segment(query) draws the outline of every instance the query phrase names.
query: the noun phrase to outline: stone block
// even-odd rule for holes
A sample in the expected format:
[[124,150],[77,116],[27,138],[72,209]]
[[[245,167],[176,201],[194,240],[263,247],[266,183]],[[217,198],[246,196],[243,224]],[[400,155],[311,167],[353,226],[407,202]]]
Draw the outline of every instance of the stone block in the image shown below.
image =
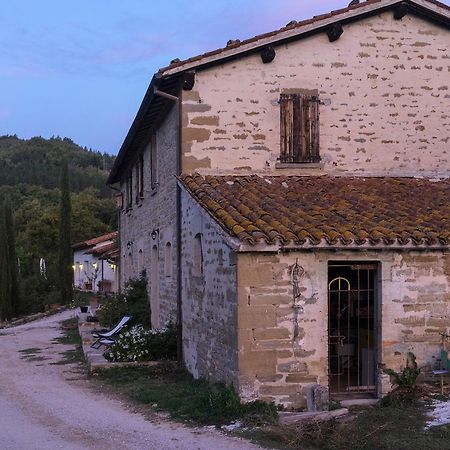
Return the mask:
[[277,327],[278,328],[258,328],[254,330],[254,335],[256,340],[266,340],[285,339],[289,339],[291,334],[289,330],[285,328],[281,328]]
[[276,327],[276,311],[275,307],[271,306],[241,306],[238,311],[238,328],[241,329],[249,328],[253,328]]
[[252,348],[256,350],[279,350],[290,349],[292,346],[292,342],[290,339],[286,339],[282,340],[280,339],[278,340],[270,340],[258,341],[254,341]]
[[292,303],[292,297],[289,295],[282,295],[278,294],[272,295],[255,295],[251,294],[249,300],[251,305],[279,305],[288,304]]
[[292,384],[288,385],[284,384],[285,385],[269,385],[261,386],[259,391],[261,395],[278,396],[286,396],[295,395],[302,392],[302,387],[297,385]]
[[268,283],[273,283],[273,276],[272,265],[267,263],[261,264],[249,265],[241,263],[240,258],[238,260],[238,286],[247,286],[252,287],[263,286],[267,286]]
[[303,362],[296,361],[293,361],[289,362],[278,364],[278,372],[287,373],[306,373],[307,371],[307,365]]
[[304,374],[289,374],[286,378],[286,382],[289,383],[307,384],[312,383],[317,383],[318,381],[317,376]]
[[246,351],[239,354],[239,364],[240,374],[243,376],[249,376],[250,374],[271,375],[276,372],[276,364],[277,360],[275,351]]
[[278,352],[277,350],[277,355],[278,359],[284,359],[291,358],[293,355],[293,351],[289,350],[279,350]]
[[261,375],[257,373],[256,376],[257,380],[262,383],[272,383],[280,381],[283,377],[284,376],[280,374],[262,375]]

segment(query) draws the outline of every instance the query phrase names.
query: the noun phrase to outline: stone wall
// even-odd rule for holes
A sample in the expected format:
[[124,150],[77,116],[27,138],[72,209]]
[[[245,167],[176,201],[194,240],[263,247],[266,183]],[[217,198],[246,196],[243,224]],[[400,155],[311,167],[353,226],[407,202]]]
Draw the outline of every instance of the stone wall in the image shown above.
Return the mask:
[[[275,47],[277,55],[271,64],[263,64],[258,54],[250,55],[209,68],[197,71],[194,89],[183,93],[183,172],[224,173],[262,172],[283,174],[344,173],[367,175],[426,175],[450,173],[450,116],[448,107],[450,99],[450,35],[448,30],[409,14],[399,21],[392,19],[394,14],[390,11],[343,26],[345,31],[338,41],[330,43],[325,32]],[[279,99],[281,93],[299,89],[317,90],[323,103],[320,107],[320,150],[324,167],[318,170],[310,165],[286,169],[275,168],[280,150]]]
[[[189,195],[183,192],[182,197],[183,224],[182,239],[182,291],[183,343],[184,361],[188,370],[197,378],[201,377],[216,381],[221,381],[227,384],[235,383],[237,379],[237,313],[236,268],[235,255],[224,242],[222,234]],[[203,262],[203,275],[197,277],[193,271],[194,259],[194,239],[199,234],[201,235]]]
[[[176,157],[178,145],[177,129],[178,117],[177,107],[173,107],[163,123],[157,131],[156,141],[157,145],[158,187],[154,191],[151,186],[150,155],[150,144],[142,149],[144,157],[144,199],[136,206],[133,187],[133,207],[128,212],[125,208],[121,211],[120,224],[121,282],[122,287],[127,280],[138,276],[141,269],[138,258],[143,258],[143,266],[147,274],[149,299],[153,299],[152,308],[153,313],[160,311],[159,314],[152,314],[152,322],[154,326],[159,326],[170,320],[176,320],[177,279],[176,270],[177,244],[176,227]],[[172,245],[172,276],[166,276],[164,268],[165,247],[168,242]],[[152,270],[157,270],[157,296],[152,296]],[[156,267],[152,267],[152,248],[156,246],[157,257],[154,261]],[[121,189],[125,200],[126,196],[126,182],[122,180]],[[151,239],[153,230],[157,231],[155,240]],[[136,180],[133,172],[133,186]],[[126,180],[126,172],[122,179]],[[143,255],[139,256],[141,250]]]
[[[298,408],[306,407],[305,388],[315,383],[328,387],[328,307],[327,303],[328,265],[329,261],[379,261],[380,267],[381,335],[379,339],[380,352],[378,362],[398,371],[404,363],[407,352],[411,351],[416,355],[419,366],[433,363],[439,354],[439,332],[450,330],[450,254],[441,252],[395,251],[376,252],[372,251],[351,252],[346,250],[338,252],[319,251],[275,254],[254,253],[238,254],[238,334],[239,358],[239,389],[242,397],[248,400],[259,398]],[[297,259],[305,271],[300,280],[300,296],[298,315],[298,337],[294,338],[295,318],[293,303],[293,290],[290,276],[291,270]],[[380,372],[378,394],[382,395],[390,389],[388,381]]]

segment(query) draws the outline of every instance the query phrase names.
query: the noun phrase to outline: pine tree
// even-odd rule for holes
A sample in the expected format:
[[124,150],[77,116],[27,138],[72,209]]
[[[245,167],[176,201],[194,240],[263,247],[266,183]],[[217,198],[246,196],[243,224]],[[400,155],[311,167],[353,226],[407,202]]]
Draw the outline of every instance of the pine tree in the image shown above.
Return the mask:
[[3,199],[0,202],[0,318],[3,320],[10,320],[12,316],[12,295],[11,282],[10,255],[8,243],[5,208],[5,203]]
[[8,249],[8,258],[10,274],[10,288],[12,315],[17,316],[20,311],[20,303],[18,279],[18,269],[16,249],[15,238],[15,230],[11,205],[8,197],[4,202],[5,229],[6,233]]
[[71,207],[69,181],[68,166],[67,161],[64,161],[62,165],[60,185],[60,218],[59,241],[59,289],[62,303],[67,303],[71,302],[73,296],[72,283],[73,279],[72,268],[71,228]]

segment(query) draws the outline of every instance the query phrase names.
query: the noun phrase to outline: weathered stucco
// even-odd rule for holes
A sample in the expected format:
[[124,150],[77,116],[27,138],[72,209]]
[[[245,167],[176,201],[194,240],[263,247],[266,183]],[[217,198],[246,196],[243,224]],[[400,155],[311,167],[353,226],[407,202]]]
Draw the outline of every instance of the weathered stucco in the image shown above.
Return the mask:
[[303,173],[305,168],[274,169],[280,152],[279,104],[280,93],[295,89],[318,90],[323,103],[320,107],[320,149],[324,169],[308,168],[313,174],[322,171],[336,173],[400,175],[450,173],[450,110],[450,34],[447,30],[410,14],[396,22],[391,11],[344,25],[344,33],[337,42],[330,43],[325,32],[304,39],[276,47],[276,58],[271,64],[263,64],[257,53],[197,72],[194,90],[183,92],[183,125],[182,132],[183,172],[215,173],[257,171],[262,172]]
[[[182,199],[183,222],[182,227],[182,287],[183,345],[184,361],[188,370],[197,378],[201,377],[230,384],[237,382],[237,305],[236,282],[236,256],[224,242],[223,235],[218,232],[217,228],[187,193],[183,192]],[[193,272],[194,239],[197,234],[201,235],[203,255],[203,276],[196,276]]]
[[[176,233],[176,166],[178,143],[177,131],[178,115],[177,108],[174,106],[156,133],[157,151],[158,183],[157,189],[151,188],[150,148],[148,144],[142,149],[144,165],[144,198],[136,205],[133,191],[133,206],[128,212],[125,207],[120,213],[121,286],[129,279],[137,277],[142,269],[146,270],[148,282],[148,293],[152,309],[152,322],[154,326],[159,326],[170,320],[176,320],[177,279],[176,274],[177,238]],[[172,276],[166,276],[164,268],[165,247],[168,242],[172,244]],[[154,269],[157,271],[157,287],[158,295],[152,297],[152,278]],[[126,173],[120,187],[124,197],[126,197]],[[152,267],[152,249],[157,246],[157,258],[153,260],[156,267]],[[139,251],[143,251],[143,267],[139,267]],[[156,240],[152,239],[152,230],[156,230]],[[134,162],[131,166],[134,170]],[[133,178],[133,190],[135,183]]]
[[[328,386],[328,306],[327,302],[328,266],[329,261],[365,261],[378,262],[380,267],[379,296],[381,320],[379,363],[396,370],[405,365],[406,353],[411,351],[416,355],[419,366],[433,364],[439,353],[440,332],[448,332],[450,328],[450,253],[409,251],[401,252],[388,251],[384,252],[367,251],[363,252],[342,251],[338,253],[326,251],[312,252],[296,252],[275,254],[238,254],[238,306],[239,390],[244,399],[260,398],[294,407],[306,407],[305,388],[313,384]],[[290,277],[292,266],[297,261],[305,269],[304,275],[300,280],[300,307],[298,317],[299,332],[298,339],[294,339],[294,325],[293,290]],[[379,372],[378,394],[382,395],[390,389],[389,381]]]

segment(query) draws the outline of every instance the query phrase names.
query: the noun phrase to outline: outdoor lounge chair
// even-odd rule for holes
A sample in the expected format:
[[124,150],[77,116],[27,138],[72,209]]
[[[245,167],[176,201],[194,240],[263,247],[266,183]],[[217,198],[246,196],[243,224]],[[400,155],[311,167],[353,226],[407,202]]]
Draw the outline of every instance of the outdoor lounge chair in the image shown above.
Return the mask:
[[97,340],[90,346],[95,349],[99,349],[103,345],[108,346],[106,345],[111,345],[114,341],[112,337],[120,332],[129,321],[133,317],[129,316],[124,316],[112,329],[106,332],[102,333],[93,333],[93,337]]

